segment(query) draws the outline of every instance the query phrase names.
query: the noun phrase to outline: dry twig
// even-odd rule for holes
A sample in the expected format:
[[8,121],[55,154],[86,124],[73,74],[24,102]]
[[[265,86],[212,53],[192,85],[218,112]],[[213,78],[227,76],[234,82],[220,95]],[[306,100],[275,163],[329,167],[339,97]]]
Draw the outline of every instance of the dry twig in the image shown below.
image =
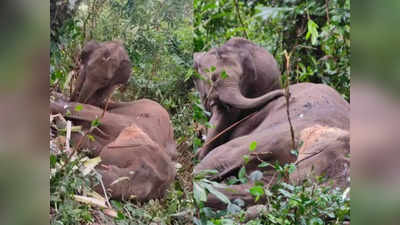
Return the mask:
[[285,49],[284,55],[285,53],[286,63],[286,74],[287,74],[285,82],[285,90],[286,108],[286,112],[290,128],[291,137],[292,145],[292,149],[296,149],[295,138],[294,131],[290,115],[290,110],[289,106],[290,94],[289,88],[290,82],[289,83],[290,67],[290,58],[293,51],[292,51],[289,55]]

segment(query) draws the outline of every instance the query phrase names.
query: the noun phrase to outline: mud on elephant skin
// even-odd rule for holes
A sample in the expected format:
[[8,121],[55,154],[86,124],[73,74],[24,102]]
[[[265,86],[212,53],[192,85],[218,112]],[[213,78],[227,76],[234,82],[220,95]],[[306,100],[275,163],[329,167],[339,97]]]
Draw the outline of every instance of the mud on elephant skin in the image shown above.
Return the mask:
[[[263,106],[272,100],[283,95],[280,84],[280,72],[277,63],[271,54],[266,50],[243,38],[232,38],[220,47],[214,48],[206,52],[194,53],[194,68],[201,76],[195,80],[196,89],[199,91],[204,107],[212,113],[210,121],[216,128],[210,128],[207,133],[207,140],[211,139],[217,134],[235,122],[243,118],[254,110]],[[198,157],[201,159],[212,149],[225,142],[224,140],[228,138],[229,134],[221,135],[221,136],[211,144],[203,147],[198,153]]]
[[92,40],[86,43],[81,52],[80,59],[80,69],[78,78],[75,85],[74,92],[72,93],[71,100],[74,101],[93,105],[100,106],[104,101],[114,90],[119,85],[126,84],[131,74],[131,62],[128,55],[123,46],[123,43],[119,41],[111,41],[100,43]]
[[[299,149],[299,167],[292,179],[293,181],[300,182],[308,173],[311,167],[315,167],[315,175],[326,175],[328,179],[334,179],[340,187],[349,175],[345,172],[346,164],[345,156],[349,151],[349,140],[348,136],[350,107],[340,94],[325,84],[299,83],[289,87],[291,95],[289,102],[290,106],[290,114],[295,134],[297,146],[303,141],[305,146]],[[264,168],[257,168],[262,161],[273,163],[277,161],[282,164],[296,161],[296,157],[290,153],[291,148],[291,135],[286,110],[286,101],[283,96],[272,101],[255,113],[254,116],[240,124],[232,130],[230,138],[227,142],[210,151],[194,169],[195,174],[203,170],[216,170],[220,173],[212,179],[221,181],[236,173],[244,163],[243,156],[249,155],[249,161],[246,165],[246,170],[248,174],[255,170],[263,169],[264,175],[264,181],[268,182],[273,176],[273,169],[268,167]],[[327,127],[311,135],[305,135],[304,132],[316,126]],[[249,144],[255,141],[258,146],[253,153],[249,153]],[[231,188],[247,192],[238,186],[232,186]],[[304,155],[319,153],[309,159]]]

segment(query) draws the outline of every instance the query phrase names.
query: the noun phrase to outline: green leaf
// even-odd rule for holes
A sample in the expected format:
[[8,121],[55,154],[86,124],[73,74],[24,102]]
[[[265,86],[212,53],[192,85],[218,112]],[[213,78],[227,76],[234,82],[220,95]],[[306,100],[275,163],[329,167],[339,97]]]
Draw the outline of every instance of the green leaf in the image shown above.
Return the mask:
[[226,204],[230,204],[230,202],[229,198],[219,191],[212,186],[211,184],[203,183],[204,187],[212,194],[214,195],[220,200]]
[[207,199],[207,194],[204,188],[205,187],[203,187],[197,182],[193,182],[193,192],[194,198],[198,203],[203,202],[205,202]]
[[[188,81],[193,75],[194,74],[194,70],[191,68],[190,67],[185,75],[184,82]],[[201,75],[200,77],[202,77]]]
[[290,153],[296,156],[298,156],[298,151],[294,149],[293,149],[289,151],[291,152]]
[[245,165],[248,164],[249,160],[249,155],[244,155],[243,158],[244,159],[244,163]]
[[288,173],[290,174],[294,172],[296,168],[296,167],[294,163],[291,163],[288,167]]
[[95,139],[93,135],[89,134],[87,136],[90,141],[93,142],[95,141]]
[[244,184],[245,183],[247,183],[246,170],[245,166],[244,168],[243,166],[240,170],[238,175],[239,177],[240,182]]
[[317,217],[315,217],[311,219],[309,224],[312,225],[323,225],[324,224],[323,220]]
[[54,155],[50,155],[50,168],[55,168],[55,166],[57,161],[57,157]]
[[200,180],[206,177],[207,177],[218,174],[218,171],[216,170],[203,170],[201,171],[195,175],[194,179],[196,180]]
[[267,162],[262,162],[262,163],[258,165],[258,167],[263,168],[264,167],[271,166],[271,164]]
[[249,191],[251,195],[253,195],[255,198],[255,202],[257,202],[261,196],[262,197],[264,194],[264,188],[261,186],[253,186]]
[[213,72],[217,69],[216,68],[215,66],[211,66],[210,71]]
[[311,36],[311,41],[312,45],[316,45],[319,33],[318,35],[318,27],[319,27],[313,20],[309,19],[308,22],[308,31],[306,35],[306,40],[308,40]]
[[83,108],[84,107],[80,104],[79,104],[75,106],[74,110],[78,112],[82,110]]
[[98,118],[97,118],[91,122],[91,127],[97,127],[101,124]]
[[292,10],[292,8],[284,7],[271,7],[257,6],[256,9],[259,13],[256,14],[255,17],[261,17],[265,20],[272,18],[272,19],[278,16],[280,12],[288,11]]
[[228,74],[224,71],[222,71],[220,75],[221,79],[226,79],[228,76]]
[[290,198],[294,195],[291,193],[290,193],[287,191],[283,189],[279,189],[278,191],[283,195],[288,198]]
[[254,141],[250,143],[249,147],[249,151],[251,152],[255,151],[255,150],[257,146],[257,142],[255,141]]
[[235,177],[231,177],[230,179],[229,177],[228,184],[231,185],[235,184],[239,182],[239,181],[240,180]]

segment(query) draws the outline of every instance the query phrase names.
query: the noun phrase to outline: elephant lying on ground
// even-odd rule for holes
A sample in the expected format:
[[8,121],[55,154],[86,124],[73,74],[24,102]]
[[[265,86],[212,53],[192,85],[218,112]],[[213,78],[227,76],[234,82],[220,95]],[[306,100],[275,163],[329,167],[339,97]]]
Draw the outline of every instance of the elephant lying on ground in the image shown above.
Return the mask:
[[[103,183],[113,199],[134,199],[138,201],[144,201],[162,196],[175,177],[176,144],[173,135],[173,130],[168,112],[159,104],[147,99],[124,103],[108,102],[103,102],[113,91],[117,85],[126,84],[130,75],[130,61],[120,42],[113,42],[98,43],[90,40],[85,46],[81,54],[81,70],[72,96],[70,101],[60,98],[50,103],[51,112],[62,114],[76,125],[81,125],[84,131],[91,129],[90,136],[83,136],[79,133],[73,133],[71,137],[75,147],[80,142],[80,147],[90,149],[90,156],[101,156],[101,163],[96,167],[102,176]],[[99,120],[99,125],[92,129],[91,122],[97,119]],[[101,187],[97,185],[96,189],[99,193],[103,193]]]
[[[202,77],[207,78],[208,73],[204,68],[215,65],[215,77],[219,77],[222,70],[227,71],[227,79],[221,79],[213,80],[213,85],[218,87],[202,85],[196,86],[201,95],[206,108],[212,112],[210,122],[217,128],[208,130],[206,141],[212,143],[200,150],[199,157],[201,161],[194,169],[194,174],[204,170],[217,170],[218,174],[211,179],[222,181],[232,175],[236,175],[238,171],[244,164],[243,156],[249,155],[249,160],[245,167],[248,174],[256,170],[262,170],[264,174],[263,182],[269,182],[273,177],[274,172],[271,167],[259,168],[258,165],[262,162],[268,162],[273,163],[277,161],[281,164],[298,161],[297,171],[290,177],[293,182],[299,182],[309,175],[310,168],[315,167],[317,175],[324,175],[335,180],[339,186],[347,185],[348,169],[348,162],[345,158],[349,152],[349,119],[350,107],[340,94],[328,86],[321,84],[301,83],[290,86],[290,114],[296,139],[296,146],[301,146],[301,141],[305,145],[299,149],[299,156],[297,157],[291,153],[291,135],[286,110],[286,100],[281,90],[266,91],[262,97],[249,97],[246,101],[255,104],[247,104],[247,108],[229,101],[229,96],[244,95],[245,91],[234,86],[241,86],[249,79],[241,79],[229,80],[228,78],[245,77],[250,75],[237,72],[245,70],[236,68],[248,66],[250,60],[244,63],[240,56],[246,46],[250,45],[247,40],[235,38],[228,41],[224,46],[211,50],[207,53],[195,54],[195,67]],[[239,196],[249,205],[255,203],[248,191],[251,184],[229,186],[229,190],[236,190],[232,192],[222,191],[229,197],[233,199]],[[250,117],[230,129],[224,135],[215,136],[220,132],[249,115]],[[208,204],[213,207],[221,207],[214,196],[209,196]],[[250,85],[245,88],[252,90],[260,86],[268,86],[268,82],[263,84],[259,83]],[[272,59],[266,56],[264,61],[257,61],[253,58],[255,69],[260,64]],[[266,73],[273,85],[280,77]],[[257,146],[255,152],[249,153],[249,147],[252,142],[256,142]],[[227,45],[229,54],[222,56]],[[239,44],[232,43],[246,43],[245,47]],[[249,51],[259,51],[256,47]],[[196,83],[205,84],[200,79]],[[264,66],[277,66],[272,63]],[[226,57],[222,61],[217,57]],[[314,135],[305,135],[307,131]],[[220,62],[215,64],[210,62]]]
[[[194,53],[194,66],[196,71],[201,75],[201,79],[195,79],[195,85],[200,94],[203,104],[208,111],[212,113],[210,123],[215,126],[207,131],[207,139],[210,140],[224,129],[252,112],[277,97],[283,96],[283,92],[280,85],[280,73],[277,63],[271,54],[264,49],[259,47],[246,39],[238,38],[232,38],[222,46],[218,48],[214,48],[207,52]],[[202,150],[198,152],[198,157],[201,159],[212,149],[225,142],[229,139],[230,134],[226,133],[208,145],[204,146]]]
[[[173,131],[170,122],[168,113],[158,103],[145,99],[130,103],[116,103],[111,106],[111,110],[106,112],[102,118],[103,109],[91,105],[73,102],[65,102],[59,101],[50,103],[51,113],[60,113],[78,125],[84,125],[84,130],[90,129],[86,125],[100,117],[98,129],[94,129],[91,133],[94,139],[85,138],[80,147],[89,148],[96,147],[94,155],[99,155],[103,161],[96,167],[101,174],[105,186],[113,199],[128,199],[134,196],[137,201],[145,201],[154,198],[161,197],[175,177],[175,166],[174,161],[176,157],[176,153],[175,142],[173,138]],[[81,137],[77,135],[73,136],[76,144]],[[82,105],[82,109],[78,111],[74,109],[79,105]],[[103,193],[101,189],[98,189],[99,193]]]
[[[144,131],[154,142],[159,144],[168,154],[172,160],[176,160],[176,145],[173,134],[173,129],[170,122],[170,118],[168,112],[159,104],[151,100],[145,99],[141,99],[136,101],[125,103],[118,103],[110,102],[108,107],[98,127],[90,133],[93,138],[86,137],[82,139],[80,147],[90,149],[89,155],[94,156],[98,156],[102,150],[104,146],[114,141],[122,130],[132,124],[134,124]],[[94,106],[75,102],[59,101],[51,102],[50,106],[52,113],[60,113],[77,125],[81,125],[84,131],[90,129],[91,121],[102,116],[104,109]],[[73,144],[78,144],[82,136],[80,133],[72,133],[71,139]],[[83,108],[79,111],[74,109],[79,105]]]

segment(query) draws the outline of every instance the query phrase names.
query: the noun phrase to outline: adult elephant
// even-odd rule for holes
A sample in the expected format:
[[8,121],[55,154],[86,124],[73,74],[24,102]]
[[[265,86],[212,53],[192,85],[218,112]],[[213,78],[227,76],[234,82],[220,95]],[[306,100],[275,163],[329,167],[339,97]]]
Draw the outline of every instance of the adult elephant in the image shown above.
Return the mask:
[[[229,96],[240,95],[245,91],[238,89],[221,89],[197,85],[198,90],[201,94],[211,92],[214,103],[210,104],[207,98],[203,102],[206,107],[216,108],[218,110],[212,110],[211,123],[221,130],[242,119],[250,113],[255,113],[246,119],[232,127],[219,139],[210,139],[218,133],[214,130],[208,131],[206,142],[218,141],[201,150],[200,162],[194,169],[194,174],[204,170],[217,170],[218,174],[211,179],[221,181],[236,173],[244,165],[248,174],[256,170],[262,170],[264,174],[264,181],[269,182],[273,177],[274,172],[271,167],[257,168],[261,162],[278,162],[282,164],[297,161],[298,169],[290,178],[293,182],[299,182],[307,177],[311,168],[317,168],[317,175],[325,175],[336,180],[339,186],[347,185],[349,162],[345,157],[349,152],[349,116],[350,110],[349,105],[340,94],[328,86],[321,84],[301,83],[289,86],[290,95],[289,102],[290,114],[294,132],[296,146],[300,148],[298,158],[291,153],[292,147],[291,133],[287,115],[287,103],[285,97],[277,90],[265,93],[261,98],[274,94],[273,98],[261,104],[247,104],[252,106],[244,109],[241,105],[229,104]],[[229,189],[234,191],[222,191],[232,199],[240,197],[248,204],[255,203],[248,191],[251,184],[230,186]],[[202,53],[195,58],[195,66],[200,74],[206,76],[208,72],[197,68],[205,68],[202,64],[216,58],[211,54]],[[231,63],[238,57],[232,54],[231,59],[223,61],[218,66],[227,70],[236,63]],[[236,52],[231,48],[237,48],[240,56],[240,45],[234,46],[228,42],[249,42],[242,39],[234,39],[227,42],[223,47],[228,44],[231,52]],[[208,202],[209,206],[217,207],[221,206],[214,196],[209,196]],[[252,142],[256,142],[257,146],[255,152],[249,152],[249,147]],[[223,84],[226,80],[222,79],[218,85],[222,87],[233,83]],[[249,102],[259,101],[260,97],[249,98]],[[249,155],[249,161],[245,164],[243,158],[244,155]],[[246,87],[250,90],[255,89],[251,85]],[[223,94],[224,90],[228,90],[229,95]],[[221,69],[213,70],[222,73]],[[221,76],[217,72],[214,77]],[[268,82],[263,85],[268,86]]]
[[131,62],[128,55],[123,46],[123,43],[119,41],[111,41],[100,43],[93,40],[86,43],[83,48],[80,55],[80,68],[79,75],[70,100],[74,101],[98,106],[103,104],[105,99],[110,96],[116,87],[121,84],[126,84],[131,74]]
[[[210,122],[214,128],[209,128],[207,134],[207,140],[213,139],[219,133],[231,125],[238,120],[244,117],[256,109],[263,106],[275,98],[283,96],[283,92],[280,88],[280,73],[277,63],[271,54],[266,50],[243,38],[232,38],[220,47],[214,48],[207,52],[194,53],[194,66],[196,71],[200,74],[199,78],[195,80],[195,85],[200,94],[203,104],[207,110],[211,112],[211,117]],[[225,142],[229,139],[230,131],[220,136],[210,144],[203,147],[197,154],[200,159],[204,158],[210,150]]]

